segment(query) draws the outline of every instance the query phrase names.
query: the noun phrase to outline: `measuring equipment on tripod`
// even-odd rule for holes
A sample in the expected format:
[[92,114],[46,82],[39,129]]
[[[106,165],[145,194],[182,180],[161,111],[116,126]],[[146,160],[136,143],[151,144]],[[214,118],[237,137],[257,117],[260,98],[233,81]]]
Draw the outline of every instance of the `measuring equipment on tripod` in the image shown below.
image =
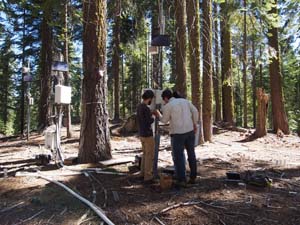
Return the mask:
[[54,119],[55,124],[47,128],[45,135],[45,147],[51,150],[54,159],[59,161],[60,166],[63,166],[64,159],[61,148],[61,129],[63,113],[62,110],[63,105],[71,104],[71,87],[67,86],[61,85],[59,81],[57,85],[56,86],[54,80],[60,81],[61,76],[60,75],[61,72],[67,72],[69,68],[67,63],[58,61],[54,61],[52,65],[52,69],[55,73],[53,82],[55,86],[54,89],[54,101],[56,108],[56,114],[50,117]]

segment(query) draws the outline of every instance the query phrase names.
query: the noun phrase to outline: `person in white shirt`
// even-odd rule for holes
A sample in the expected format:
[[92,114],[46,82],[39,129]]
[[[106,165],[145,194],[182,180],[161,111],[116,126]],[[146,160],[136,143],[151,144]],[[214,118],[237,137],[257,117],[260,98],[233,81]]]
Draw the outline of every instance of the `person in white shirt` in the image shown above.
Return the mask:
[[163,109],[163,115],[161,115],[159,111],[156,111],[156,116],[158,116],[161,122],[166,123],[170,122],[170,129],[171,141],[175,171],[177,176],[177,184],[181,186],[186,185],[186,177],[184,151],[185,147],[187,151],[189,165],[190,169],[190,178],[189,183],[195,183],[197,175],[197,166],[194,146],[195,142],[195,136],[199,115],[197,108],[189,101],[183,98],[174,98],[171,90],[167,89],[163,91],[162,96],[163,101],[166,103]]

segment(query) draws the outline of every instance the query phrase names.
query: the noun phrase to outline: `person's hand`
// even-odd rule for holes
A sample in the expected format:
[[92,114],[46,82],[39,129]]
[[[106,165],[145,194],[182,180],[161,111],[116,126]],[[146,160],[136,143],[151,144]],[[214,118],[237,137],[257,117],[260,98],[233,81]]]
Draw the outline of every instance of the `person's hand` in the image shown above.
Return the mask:
[[161,115],[160,111],[157,109],[155,111],[154,109],[154,114],[156,117],[160,117]]
[[159,115],[158,110],[153,110],[152,113],[154,116],[158,117]]
[[195,124],[193,125],[194,131],[196,134],[197,132],[197,125]]

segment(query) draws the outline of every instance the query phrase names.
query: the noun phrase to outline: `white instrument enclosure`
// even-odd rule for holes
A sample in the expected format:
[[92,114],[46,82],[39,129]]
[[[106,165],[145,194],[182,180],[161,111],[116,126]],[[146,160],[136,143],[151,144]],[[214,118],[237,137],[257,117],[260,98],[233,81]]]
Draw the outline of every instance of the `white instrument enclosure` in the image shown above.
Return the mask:
[[71,87],[60,85],[56,85],[55,88],[55,103],[58,104],[70,104],[71,102]]

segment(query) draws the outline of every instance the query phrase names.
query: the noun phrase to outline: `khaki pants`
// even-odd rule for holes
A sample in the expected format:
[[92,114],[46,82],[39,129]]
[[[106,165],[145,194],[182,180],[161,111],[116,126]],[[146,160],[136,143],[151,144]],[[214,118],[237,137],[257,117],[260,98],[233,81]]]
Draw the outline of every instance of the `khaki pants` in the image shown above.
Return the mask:
[[145,177],[144,178],[145,181],[153,179],[153,167],[154,161],[155,143],[154,139],[151,135],[151,137],[140,137],[140,138],[142,145],[142,149],[143,153],[141,165],[141,175]]

